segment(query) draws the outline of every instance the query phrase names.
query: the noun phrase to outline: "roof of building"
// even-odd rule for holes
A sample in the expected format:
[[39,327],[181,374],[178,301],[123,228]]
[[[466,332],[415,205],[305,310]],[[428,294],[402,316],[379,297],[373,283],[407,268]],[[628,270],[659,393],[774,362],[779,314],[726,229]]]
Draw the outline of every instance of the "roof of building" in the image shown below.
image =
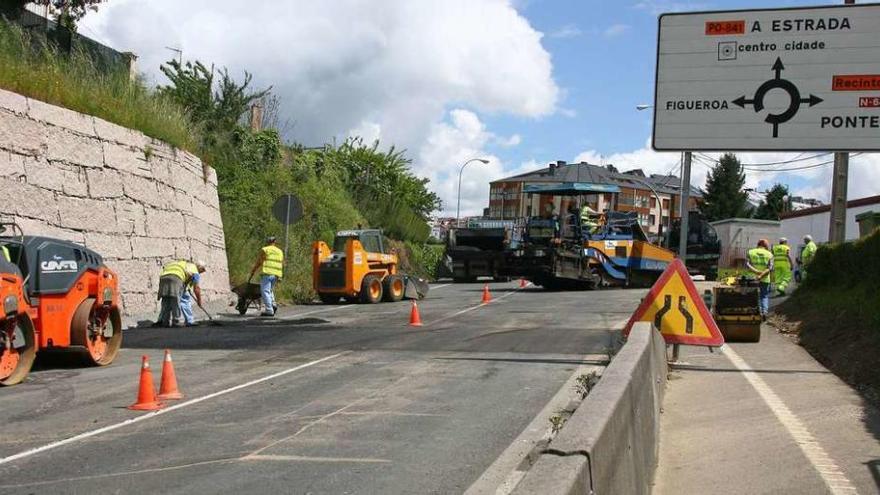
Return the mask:
[[750,218],[730,218],[711,222],[709,224],[714,226],[719,225],[730,223],[755,224],[770,226],[779,226],[781,221]]
[[[541,169],[493,181],[497,182],[520,181],[534,183],[546,182],[551,183],[569,183],[584,182],[602,184],[609,184],[638,189],[648,189],[644,183],[649,183],[658,193],[673,194],[680,194],[680,180],[677,176],[654,174],[646,177],[642,169],[636,169],[624,172],[620,172],[612,165],[601,166],[582,162],[574,164],[569,164],[565,162],[556,162]],[[695,197],[702,197],[702,190],[691,186],[691,195]]]
[[[829,212],[831,208],[831,205],[821,205],[819,206],[792,211],[781,213],[780,216],[781,219],[786,219],[807,216]],[[847,201],[847,208],[852,208],[861,206],[880,205],[880,195],[867,197]]]

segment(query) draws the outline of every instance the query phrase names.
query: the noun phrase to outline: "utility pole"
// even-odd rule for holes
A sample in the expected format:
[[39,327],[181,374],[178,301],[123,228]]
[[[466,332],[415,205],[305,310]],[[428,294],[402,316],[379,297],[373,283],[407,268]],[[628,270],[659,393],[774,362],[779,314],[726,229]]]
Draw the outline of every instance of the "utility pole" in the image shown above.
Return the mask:
[[[845,241],[846,237],[846,219],[849,153],[845,152],[835,152],[834,157],[832,184],[831,207],[830,213],[828,243],[841,243]],[[855,4],[855,0],[844,0],[844,4],[849,5]]]
[[682,160],[681,181],[680,192],[681,190],[680,211],[680,227],[679,250],[679,257],[684,264],[687,252],[689,205],[690,185],[692,154],[690,151],[686,151]]

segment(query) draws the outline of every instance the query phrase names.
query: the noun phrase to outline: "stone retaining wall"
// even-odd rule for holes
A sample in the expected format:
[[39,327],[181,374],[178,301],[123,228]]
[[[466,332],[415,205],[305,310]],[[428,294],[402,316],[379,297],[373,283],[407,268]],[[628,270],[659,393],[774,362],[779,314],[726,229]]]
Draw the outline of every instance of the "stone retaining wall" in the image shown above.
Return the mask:
[[204,260],[209,267],[201,286],[209,301],[225,301],[229,290],[227,259],[218,198],[216,172],[193,155],[129,129],[108,122],[6,91],[0,90],[0,217],[16,219],[27,235],[43,235],[75,241],[97,251],[120,276],[125,315],[146,315],[155,311],[157,282],[161,265],[173,259]]

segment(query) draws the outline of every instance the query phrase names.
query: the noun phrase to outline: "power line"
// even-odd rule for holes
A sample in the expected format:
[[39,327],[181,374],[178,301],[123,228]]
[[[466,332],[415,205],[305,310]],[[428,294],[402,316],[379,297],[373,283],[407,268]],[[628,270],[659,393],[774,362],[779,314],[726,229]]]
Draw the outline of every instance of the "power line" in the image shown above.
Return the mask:
[[[800,153],[797,157],[787,160],[773,162],[757,163],[740,163],[744,166],[755,167],[781,165],[810,160],[833,154],[830,152],[814,154],[813,156],[801,157],[805,153]],[[719,160],[713,158],[703,153],[696,153],[700,156],[715,163],[719,163]]]

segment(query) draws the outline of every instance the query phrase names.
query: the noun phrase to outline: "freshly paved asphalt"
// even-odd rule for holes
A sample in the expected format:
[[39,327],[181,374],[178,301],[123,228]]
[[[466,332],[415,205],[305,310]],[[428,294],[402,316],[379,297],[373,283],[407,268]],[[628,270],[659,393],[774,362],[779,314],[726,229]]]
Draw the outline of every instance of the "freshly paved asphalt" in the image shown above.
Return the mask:
[[[5,494],[28,493],[460,493],[467,489],[510,445],[580,365],[602,364],[609,347],[616,344],[615,328],[632,313],[644,291],[547,292],[533,288],[518,290],[515,283],[491,285],[495,302],[480,307],[481,284],[436,286],[420,305],[423,328],[408,327],[409,304],[301,306],[285,310],[277,320],[223,316],[224,325],[191,329],[135,329],[127,332],[123,351],[113,365],[103,368],[81,368],[64,359],[43,359],[25,384],[0,390],[3,432],[0,436],[0,491]],[[171,348],[180,385],[186,397],[181,408],[4,463],[10,456],[145,415],[125,408],[135,397],[141,354],[149,354],[157,386],[164,348]],[[232,387],[285,371],[282,375],[230,391]],[[185,401],[224,391],[229,391],[189,405]]]

